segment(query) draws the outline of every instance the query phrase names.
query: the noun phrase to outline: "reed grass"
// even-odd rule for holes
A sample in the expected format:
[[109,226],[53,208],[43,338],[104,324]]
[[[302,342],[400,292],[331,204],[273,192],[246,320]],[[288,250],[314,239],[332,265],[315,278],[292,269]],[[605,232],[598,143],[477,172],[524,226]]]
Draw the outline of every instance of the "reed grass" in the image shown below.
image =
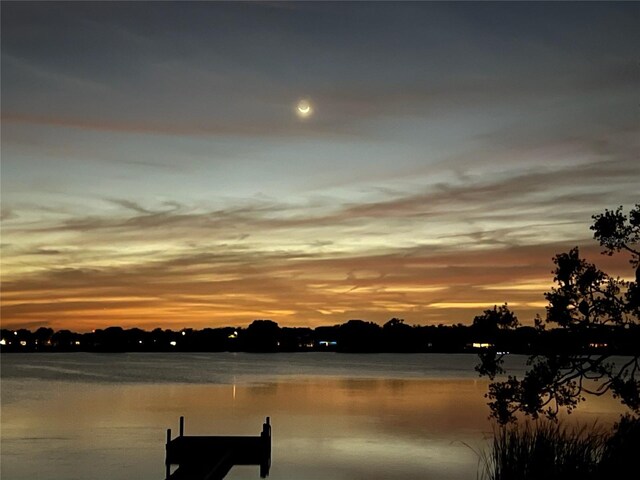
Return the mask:
[[[485,480],[594,480],[636,478],[640,461],[640,420],[625,416],[611,431],[597,425],[576,427],[544,420],[497,428],[489,451],[481,454],[481,470],[479,478]],[[630,470],[634,472],[631,477],[625,472]]]

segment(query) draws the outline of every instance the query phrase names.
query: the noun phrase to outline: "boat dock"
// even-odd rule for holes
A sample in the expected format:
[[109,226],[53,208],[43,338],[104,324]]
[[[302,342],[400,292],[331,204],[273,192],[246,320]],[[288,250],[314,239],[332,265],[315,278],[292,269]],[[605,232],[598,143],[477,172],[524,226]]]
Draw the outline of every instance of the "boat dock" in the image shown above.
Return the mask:
[[[259,436],[190,436],[184,435],[184,417],[180,417],[180,428],[177,438],[171,439],[171,429],[167,429],[166,456],[165,462],[166,468],[165,480],[220,480],[224,478],[234,465],[260,465],[260,478],[265,478],[269,475],[271,451],[271,431],[270,418],[267,416],[261,432]],[[175,465],[179,466],[172,474],[171,467]]]

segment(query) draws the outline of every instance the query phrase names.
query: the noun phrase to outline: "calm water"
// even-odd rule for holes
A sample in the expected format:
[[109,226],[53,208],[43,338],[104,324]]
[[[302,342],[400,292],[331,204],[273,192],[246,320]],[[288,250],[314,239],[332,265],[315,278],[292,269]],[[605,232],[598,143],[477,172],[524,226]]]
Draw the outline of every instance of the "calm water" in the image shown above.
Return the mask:
[[[359,479],[437,479],[444,480],[475,479],[478,466],[478,451],[485,447],[492,428],[485,403],[486,381],[478,379],[473,369],[477,358],[473,355],[402,354],[348,355],[324,353],[263,355],[235,353],[207,354],[171,354],[14,354],[1,356],[1,477],[5,480],[37,479],[41,480],[116,479],[160,480],[164,478],[164,446],[167,427],[177,431],[179,415],[186,416],[186,434],[219,435],[258,435],[265,417],[270,415],[273,427],[272,466],[270,480]],[[617,402],[603,398],[588,401],[572,419],[609,424],[620,412]],[[259,479],[258,466],[233,467],[228,480]],[[524,358],[510,355],[509,364],[522,367]]]

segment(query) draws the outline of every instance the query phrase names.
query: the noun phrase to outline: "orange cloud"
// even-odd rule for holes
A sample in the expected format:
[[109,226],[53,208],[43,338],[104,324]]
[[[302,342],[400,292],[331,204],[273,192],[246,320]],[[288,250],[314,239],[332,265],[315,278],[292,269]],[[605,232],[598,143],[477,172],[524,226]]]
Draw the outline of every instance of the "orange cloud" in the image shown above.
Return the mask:
[[[410,324],[469,323],[477,313],[497,303],[509,302],[525,323],[544,310],[543,292],[551,286],[552,255],[563,249],[559,245],[510,248],[454,253],[431,252],[427,249],[399,250],[380,255],[329,257],[318,255],[305,258],[287,257],[286,253],[270,256],[226,254],[202,254],[95,269],[56,268],[16,277],[3,285],[2,314],[4,327],[14,327],[29,323],[84,330],[112,325],[146,327],[194,327],[244,325],[257,318],[270,318],[284,325],[298,326],[341,323],[351,318],[362,318],[383,323],[393,316],[405,318]],[[626,266],[622,259],[605,257],[608,269],[626,271]],[[597,249],[588,249],[584,252],[592,259],[599,260]]]

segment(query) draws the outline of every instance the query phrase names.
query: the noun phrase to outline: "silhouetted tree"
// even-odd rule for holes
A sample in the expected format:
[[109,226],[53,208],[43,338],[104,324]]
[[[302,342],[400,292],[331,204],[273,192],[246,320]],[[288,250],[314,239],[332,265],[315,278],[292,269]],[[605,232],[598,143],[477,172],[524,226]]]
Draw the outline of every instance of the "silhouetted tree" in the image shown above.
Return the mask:
[[339,337],[339,333],[340,325],[334,325],[332,326],[320,326],[315,328],[313,334],[314,345],[319,348],[321,348],[324,350],[337,350],[337,342]]
[[514,313],[510,311],[506,303],[500,306],[495,305],[492,309],[485,310],[483,314],[475,317],[472,324],[472,328],[474,335],[474,341],[486,342],[492,344],[492,348],[504,350],[502,344],[506,340],[503,332],[516,329],[519,325],[518,319]]
[[478,354],[482,363],[475,369],[481,374],[496,375],[492,368],[493,364],[497,367],[498,363],[493,361],[496,357],[498,351],[504,351],[508,350],[507,344],[510,343],[511,336],[507,336],[504,332],[514,330],[520,325],[517,316],[509,309],[506,303],[498,307],[497,304],[491,309],[484,310],[482,314],[475,317],[472,323],[473,337],[474,342],[480,342],[489,344],[488,348]]
[[273,352],[278,350],[279,342],[280,328],[277,323],[271,320],[254,320],[243,333],[241,337],[247,351],[260,352]]
[[338,349],[347,352],[374,352],[380,350],[381,340],[381,329],[379,325],[372,322],[368,322],[361,320],[350,320],[339,327],[339,332]]
[[54,332],[52,328],[44,327],[39,327],[34,334],[34,338],[40,347],[46,346],[47,342],[50,342]]
[[385,351],[396,352],[402,352],[417,351],[419,348],[418,336],[414,333],[414,328],[404,323],[404,319],[393,318],[386,322],[383,326],[382,332],[384,344],[382,346]]
[[472,324],[477,330],[490,333],[494,333],[500,330],[517,328],[519,324],[518,320],[514,313],[510,311],[506,303],[499,307],[494,305],[493,309],[484,310],[483,314],[475,317]]
[[51,340],[53,345],[57,347],[57,349],[65,351],[73,348],[78,337],[78,335],[68,330],[60,330],[53,334]]
[[313,346],[312,329],[308,327],[286,327],[280,329],[280,351],[285,351],[289,352],[303,350],[310,348],[309,346]]
[[[602,339],[603,332],[623,331],[636,336],[640,325],[638,301],[640,287],[638,270],[640,261],[640,250],[635,246],[640,238],[640,205],[636,205],[627,218],[621,208],[593,216],[594,222],[591,228],[607,256],[623,250],[631,254],[630,263],[636,269],[635,282],[612,277],[581,258],[577,247],[554,257],[554,280],[557,285],[544,295],[548,302],[545,321],[536,321],[537,330],[544,330],[545,324],[560,327],[561,348],[554,348],[554,342],[549,342],[546,354],[530,356],[528,363],[530,367],[522,379],[509,375],[507,380],[490,384],[488,395],[492,415],[503,424],[515,419],[514,414],[519,411],[536,418],[542,414],[554,419],[562,407],[570,413],[584,398],[585,394],[602,395],[611,391],[636,417],[640,416],[640,383],[638,372],[640,368],[640,345],[636,344],[629,359],[612,361],[609,351],[594,355],[583,342],[593,338],[593,331]],[[477,371],[493,379],[498,373],[506,373],[502,367],[502,356],[489,352],[482,356]],[[571,339],[578,340],[577,345]]]
[[127,337],[125,331],[122,327],[112,326],[103,330],[99,329],[94,332],[94,338],[98,349],[102,351],[111,352],[119,352],[127,350]]
[[231,327],[224,327],[222,328],[206,328],[201,331],[196,331],[189,337],[192,337],[190,344],[193,350],[202,351],[227,351],[234,350],[236,346],[235,344],[237,328]]

